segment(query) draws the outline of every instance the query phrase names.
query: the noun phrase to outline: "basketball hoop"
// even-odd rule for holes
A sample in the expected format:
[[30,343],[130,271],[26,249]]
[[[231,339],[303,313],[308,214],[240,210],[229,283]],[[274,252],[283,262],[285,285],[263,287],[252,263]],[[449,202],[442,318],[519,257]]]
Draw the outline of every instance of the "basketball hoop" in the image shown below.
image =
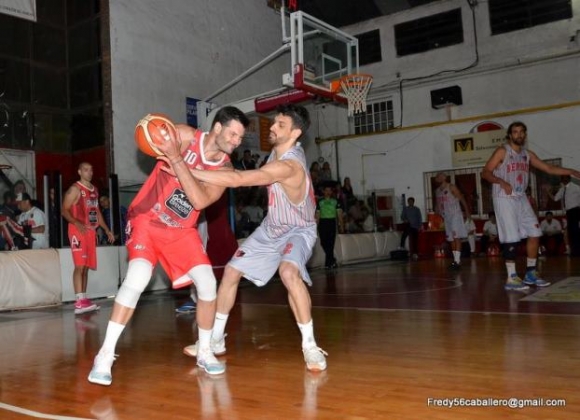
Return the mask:
[[366,112],[366,99],[373,80],[372,76],[368,74],[350,74],[342,77],[340,80],[340,89],[347,98],[348,102],[348,115],[351,116],[359,113]]

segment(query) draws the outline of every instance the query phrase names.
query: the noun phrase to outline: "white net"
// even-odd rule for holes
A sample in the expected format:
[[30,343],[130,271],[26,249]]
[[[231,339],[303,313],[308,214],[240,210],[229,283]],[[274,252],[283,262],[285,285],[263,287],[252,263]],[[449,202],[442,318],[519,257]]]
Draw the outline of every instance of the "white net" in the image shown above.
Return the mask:
[[340,84],[342,91],[348,100],[348,115],[351,116],[366,111],[366,100],[373,78],[371,75],[365,74],[353,74],[342,77],[340,81]]

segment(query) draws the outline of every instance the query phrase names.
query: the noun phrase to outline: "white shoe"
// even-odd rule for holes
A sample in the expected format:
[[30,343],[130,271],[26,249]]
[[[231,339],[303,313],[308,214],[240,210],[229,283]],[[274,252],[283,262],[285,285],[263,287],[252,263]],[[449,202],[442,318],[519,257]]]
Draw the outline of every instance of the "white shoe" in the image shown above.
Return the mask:
[[207,373],[211,375],[218,375],[224,373],[226,369],[225,364],[217,360],[216,358],[210,349],[204,349],[199,351],[197,357],[197,365],[201,368]]
[[[225,333],[221,340],[217,340],[211,339],[211,350],[215,356],[220,356],[226,354],[225,338],[227,335]],[[183,353],[188,356],[193,357],[197,357],[198,344],[198,340],[195,344],[190,345],[183,348]]]
[[89,382],[101,385],[108,386],[112,383],[112,379],[111,368],[116,358],[114,354],[106,351],[100,351],[95,358],[93,367],[89,374],[88,379]]
[[326,358],[324,357],[329,355],[325,351],[318,347],[312,347],[307,349],[303,349],[304,358],[307,366],[307,369],[311,371],[324,371],[327,367]]

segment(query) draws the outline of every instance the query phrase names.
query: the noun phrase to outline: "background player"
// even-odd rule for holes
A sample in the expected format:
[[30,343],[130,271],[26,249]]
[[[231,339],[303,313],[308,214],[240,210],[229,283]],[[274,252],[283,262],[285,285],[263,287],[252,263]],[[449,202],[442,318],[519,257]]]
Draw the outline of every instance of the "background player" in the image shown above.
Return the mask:
[[[530,166],[552,175],[571,175],[580,178],[580,172],[571,169],[553,166],[539,159],[535,153],[525,147],[527,136],[527,126],[521,122],[513,122],[508,127],[506,136],[507,142],[496,149],[486,164],[482,172],[482,177],[492,184],[493,203],[496,216],[500,243],[502,243],[507,272],[506,290],[526,291],[529,285],[544,287],[551,284],[539,277],[536,269],[539,244],[539,238],[542,234],[539,226],[537,217],[526,195],[529,179]],[[526,273],[523,280],[516,274],[515,260],[519,243],[522,238],[527,238],[526,248],[527,254]]]
[[[198,297],[196,318],[198,326],[200,349],[197,355],[197,364],[209,374],[219,374],[225,372],[225,365],[217,361],[210,349],[210,341],[216,305],[216,281],[211,264],[196,228],[200,211],[219,199],[225,189],[219,186],[200,183],[191,176],[186,179],[182,176],[178,180],[174,175],[162,170],[168,160],[157,164],[128,209],[128,236],[127,244],[129,263],[126,276],[117,295],[103,344],[95,359],[94,365],[87,380],[102,385],[110,385],[112,381],[111,368],[113,363],[116,344],[127,323],[131,319],[140,296],[149,282],[155,265],[160,262],[175,288],[185,287],[195,282]],[[246,127],[250,124],[247,118],[238,108],[225,107],[217,112],[208,134],[184,125],[178,125],[179,148],[173,148],[170,161],[174,167],[179,167],[182,172],[188,173],[195,168],[206,170],[231,169],[228,155],[241,143]],[[162,152],[166,152],[170,142],[158,146]]]
[[439,186],[436,190],[436,194],[437,212],[443,217],[447,240],[451,242],[453,261],[451,265],[452,270],[460,268],[461,260],[461,251],[462,241],[468,237],[466,230],[461,207],[462,206],[466,213],[470,214],[469,208],[463,195],[455,185],[448,182],[446,173],[438,173],[435,179]]
[[80,180],[74,183],[66,192],[63,200],[61,213],[68,223],[68,233],[74,265],[73,278],[73,285],[76,297],[75,308],[75,314],[80,314],[100,309],[97,305],[90,301],[86,296],[89,269],[96,270],[97,266],[97,259],[96,252],[97,238],[96,231],[97,227],[102,227],[110,244],[114,242],[114,236],[106,224],[99,207],[99,198],[98,189],[91,183],[93,175],[93,169],[91,163],[83,162],[77,167]]

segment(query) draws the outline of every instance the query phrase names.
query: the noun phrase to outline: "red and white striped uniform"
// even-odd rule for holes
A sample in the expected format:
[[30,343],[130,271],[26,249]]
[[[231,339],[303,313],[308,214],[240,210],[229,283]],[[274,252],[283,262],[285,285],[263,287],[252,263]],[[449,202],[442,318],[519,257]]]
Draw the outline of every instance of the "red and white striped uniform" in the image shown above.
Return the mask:
[[[286,160],[290,159],[298,161],[304,169],[306,176],[306,189],[305,194],[301,203],[295,204],[289,199],[280,183],[275,183],[268,186],[268,191],[269,199],[267,216],[263,222],[263,226],[271,237],[275,238],[280,237],[296,227],[312,227],[316,229],[315,213],[316,209],[316,201],[312,184],[307,167],[305,153],[299,142],[294,147],[282,155],[278,160]],[[269,158],[268,162],[274,159],[274,154],[272,153]]]
[[[506,153],[502,162],[494,169],[493,174],[497,177],[504,180],[512,186],[512,192],[511,197],[518,196],[525,196],[525,192],[528,186],[529,180],[529,156],[527,150],[523,147],[519,153],[514,150],[509,144],[505,144]],[[499,184],[494,183],[492,186],[492,193],[494,197],[510,197]]]

